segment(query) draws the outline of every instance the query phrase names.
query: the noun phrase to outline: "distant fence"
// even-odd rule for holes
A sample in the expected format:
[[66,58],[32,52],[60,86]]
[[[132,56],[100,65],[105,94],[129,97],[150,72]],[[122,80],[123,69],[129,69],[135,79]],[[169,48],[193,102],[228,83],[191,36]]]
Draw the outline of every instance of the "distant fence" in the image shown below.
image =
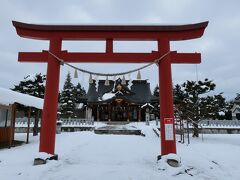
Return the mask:
[[[199,132],[206,134],[240,134],[240,121],[236,120],[203,120],[198,123],[199,127]],[[187,130],[187,121],[183,121],[183,125],[185,130]],[[191,123],[189,123],[189,129],[191,133],[193,131],[193,127]],[[178,133],[179,127],[179,122],[176,127]]]
[[[79,131],[92,130],[94,127],[94,119],[76,118],[63,118],[57,121],[56,121],[58,125],[60,122],[62,131],[70,131],[68,132]],[[28,122],[28,118],[24,117],[25,118],[16,118],[15,127],[15,132],[18,132],[23,133],[27,132]],[[33,130],[34,124],[35,119],[34,118],[30,118],[30,132],[34,131]],[[41,126],[41,119],[39,119],[38,127],[40,128]]]
[[[56,122],[61,122],[62,124],[62,126],[81,126],[90,125],[94,125],[94,119],[92,118],[93,119],[77,118],[62,118]],[[28,118],[24,117],[25,118],[16,118],[15,127],[27,127],[28,123]],[[34,125],[35,118],[34,120],[34,118],[30,118],[30,127],[33,127]],[[39,128],[41,125],[41,119],[39,119]]]
[[[203,120],[198,123],[204,128],[213,127],[219,128],[217,127],[239,127],[240,129],[240,120]],[[61,118],[59,121],[61,122],[63,127],[67,127],[67,126],[71,127],[86,126],[93,126],[94,124],[94,119],[78,118]],[[16,127],[27,127],[28,120],[29,119],[25,117],[23,118],[16,118],[15,128]],[[30,118],[30,127],[33,127],[35,119],[34,118]],[[41,119],[39,119],[39,128],[41,125]]]
[[60,122],[62,122],[62,127],[71,127],[86,126],[93,126],[94,124],[94,120],[93,118],[91,119],[73,118],[69,119],[66,118],[66,119],[61,118],[63,119],[60,119]]
[[234,127],[239,127],[240,129],[240,121],[238,120],[203,120],[199,123],[203,128],[206,127],[212,127],[216,128],[220,127],[218,128],[225,127],[223,128]]
[[[22,117],[24,118],[16,118],[15,125],[16,128],[21,127],[27,127],[28,125],[28,118],[26,117]],[[33,127],[34,125],[35,118],[30,118],[30,127]],[[38,124],[40,128],[41,123],[40,125],[41,119],[39,119],[39,124]]]

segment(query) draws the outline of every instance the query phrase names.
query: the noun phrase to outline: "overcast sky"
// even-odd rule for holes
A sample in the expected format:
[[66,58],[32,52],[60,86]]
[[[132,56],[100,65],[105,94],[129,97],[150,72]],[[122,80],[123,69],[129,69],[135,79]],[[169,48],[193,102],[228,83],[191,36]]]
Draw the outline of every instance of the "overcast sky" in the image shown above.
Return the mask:
[[[100,0],[43,0],[39,1],[27,0],[1,0],[0,5],[0,87],[11,88],[26,76],[41,72],[46,74],[46,64],[26,63],[19,63],[17,60],[19,51],[40,51],[48,49],[48,42],[20,38],[16,33],[12,24],[12,20],[36,24],[141,24],[145,25],[154,24],[188,24],[209,21],[209,24],[202,38],[189,41],[171,42],[171,50],[176,50],[179,52],[200,52],[202,55],[202,63],[198,65],[188,65],[184,64],[176,65],[172,65],[173,79],[173,84],[182,83],[187,80],[192,80],[208,78],[212,80],[217,86],[215,93],[224,92],[224,96],[230,99],[235,97],[236,93],[240,93],[240,37],[240,0],[234,0],[229,1],[219,0],[204,1],[194,0]],[[142,66],[142,64],[79,64],[74,65],[85,69],[108,73],[119,72]],[[157,48],[155,42],[138,42],[128,43],[119,42],[114,44],[114,50],[121,52],[149,52]],[[63,49],[71,51],[82,51],[99,52],[104,50],[104,42],[63,42]],[[154,65],[142,71],[142,79],[149,79],[152,90],[158,82],[158,68]],[[73,70],[63,66],[61,69],[61,89],[67,73],[69,70],[73,75]],[[74,83],[79,82],[87,88],[88,78],[86,75],[81,75],[78,80],[74,79]],[[136,74],[131,74],[132,78],[136,78]]]

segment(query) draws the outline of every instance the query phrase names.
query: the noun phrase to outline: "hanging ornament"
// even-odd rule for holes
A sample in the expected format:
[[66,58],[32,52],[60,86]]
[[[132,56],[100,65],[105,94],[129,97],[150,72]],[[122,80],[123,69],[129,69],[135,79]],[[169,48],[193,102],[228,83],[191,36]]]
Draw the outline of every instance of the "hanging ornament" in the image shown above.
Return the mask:
[[112,92],[114,92],[116,84],[116,76],[113,76],[113,85]]
[[90,74],[89,79],[89,84],[92,84],[93,83],[92,74]]
[[96,87],[98,90],[99,82],[99,76],[97,75],[95,77]]
[[107,76],[104,84],[105,86],[109,86],[110,84],[108,78],[108,76]]
[[137,75],[137,80],[141,80],[141,74],[139,69]]
[[78,74],[77,69],[75,69],[74,76],[74,78],[78,78]]
[[124,75],[123,74],[122,83],[120,84],[125,85],[126,85],[126,80]]
[[128,85],[131,89],[132,84],[131,73],[129,73],[128,76],[129,80]]

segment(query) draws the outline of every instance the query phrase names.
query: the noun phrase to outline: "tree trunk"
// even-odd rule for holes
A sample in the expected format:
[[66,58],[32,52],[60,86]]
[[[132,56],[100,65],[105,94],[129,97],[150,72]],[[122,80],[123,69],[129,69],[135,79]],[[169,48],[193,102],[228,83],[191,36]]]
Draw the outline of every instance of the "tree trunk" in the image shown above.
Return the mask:
[[33,130],[33,136],[37,136],[38,134],[38,126],[39,120],[40,110],[36,109],[35,118]]
[[194,122],[196,123],[193,123],[193,137],[199,137],[199,134],[198,123]]

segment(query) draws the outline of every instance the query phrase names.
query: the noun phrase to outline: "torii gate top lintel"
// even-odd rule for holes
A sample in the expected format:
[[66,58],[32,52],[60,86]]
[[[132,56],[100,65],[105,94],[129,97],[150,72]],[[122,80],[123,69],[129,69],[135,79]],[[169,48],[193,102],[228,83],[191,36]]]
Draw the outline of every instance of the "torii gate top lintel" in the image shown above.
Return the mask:
[[208,24],[208,21],[194,24],[180,25],[48,25],[30,24],[14,21],[13,20],[13,25],[16,29],[19,36],[29,38],[45,40],[48,40],[53,37],[57,37],[63,40],[79,40],[83,39],[92,40],[104,40],[108,39],[119,40],[157,40],[162,37],[167,38],[171,41],[185,40],[198,38],[203,35],[204,31]]
[[[195,24],[181,25],[143,25],[77,25],[46,25],[30,24],[13,21],[13,24],[16,29],[18,35],[22,37],[34,39],[54,41],[59,40],[106,40],[106,52],[102,53],[81,53],[62,51],[55,52],[56,54],[67,62],[85,62],[92,63],[90,62],[109,63],[149,63],[163,55],[166,52],[162,52],[160,48],[158,52],[146,53],[113,53],[113,40],[127,40],[131,41],[138,40],[151,40],[160,41],[163,39],[168,39],[164,45],[169,45],[169,41],[174,41],[194,39],[202,36],[209,22],[204,22]],[[201,53],[177,53],[175,50],[170,53],[171,57],[171,63],[201,63]],[[19,62],[48,62],[48,52],[42,52],[19,52]],[[159,47],[161,46],[159,42]]]

